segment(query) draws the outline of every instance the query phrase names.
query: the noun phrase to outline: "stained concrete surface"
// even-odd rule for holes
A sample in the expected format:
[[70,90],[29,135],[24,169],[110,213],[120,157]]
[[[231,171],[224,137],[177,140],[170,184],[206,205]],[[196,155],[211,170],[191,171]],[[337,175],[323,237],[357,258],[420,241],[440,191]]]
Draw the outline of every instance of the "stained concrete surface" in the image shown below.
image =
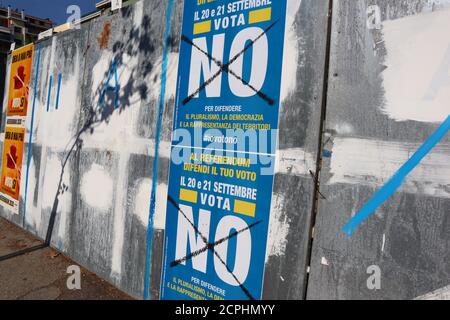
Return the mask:
[[[91,300],[128,300],[132,298],[92,273],[81,267],[81,290],[69,290],[66,285],[68,277],[67,268],[75,263],[63,255],[51,248],[46,248],[0,262],[0,300],[72,300],[76,299]],[[2,218],[0,218],[0,256],[35,246],[41,243],[38,239]]]

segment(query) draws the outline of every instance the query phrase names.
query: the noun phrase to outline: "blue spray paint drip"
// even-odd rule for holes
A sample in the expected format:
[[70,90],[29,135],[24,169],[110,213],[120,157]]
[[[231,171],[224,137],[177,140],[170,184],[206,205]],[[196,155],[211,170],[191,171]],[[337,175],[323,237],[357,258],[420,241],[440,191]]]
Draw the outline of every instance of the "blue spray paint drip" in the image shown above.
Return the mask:
[[156,190],[157,186],[158,171],[159,149],[162,124],[162,120],[165,104],[166,81],[167,75],[168,53],[169,38],[171,31],[171,19],[173,7],[173,0],[169,0],[166,15],[166,19],[165,23],[166,27],[164,38],[163,58],[162,65],[161,81],[160,92],[156,133],[155,153],[154,157],[153,166],[152,187],[151,191],[149,215],[146,242],[146,255],[144,281],[144,291],[143,296],[144,300],[149,300],[150,272],[150,266],[152,250],[152,242],[154,222]]
[[62,74],[59,74],[58,77],[58,86],[57,91],[56,102],[55,109],[58,110],[59,104],[60,90],[62,79]]
[[25,220],[27,204],[28,185],[29,179],[29,171],[31,159],[31,153],[32,141],[34,122],[34,114],[36,102],[37,91],[37,87],[39,75],[40,58],[41,54],[41,49],[42,48],[38,47],[38,56],[36,64],[35,80],[34,87],[34,94],[32,108],[31,122],[30,127],[30,131],[28,145],[27,167],[26,174],[25,192],[24,201],[24,211],[22,219],[22,226],[26,227],[25,226]]
[[47,102],[47,107],[46,111],[49,112],[50,102],[51,96],[52,84],[53,80],[53,76],[51,75],[50,74],[49,83],[48,93]]
[[401,185],[406,177],[420,162],[436,145],[446,134],[450,129],[450,114],[440,126],[423,144],[413,155],[390,179],[355,215],[343,228],[343,232],[351,236],[355,229],[382,204],[390,197],[392,196]]
[[[114,61],[108,73],[108,77],[105,85],[103,89],[99,100],[99,105],[103,106],[107,90],[108,91],[114,91],[115,96],[114,97],[114,105],[116,110],[119,106],[119,87],[118,80],[117,67],[117,63],[118,62]],[[115,81],[115,86],[110,86],[110,81],[113,76]]]

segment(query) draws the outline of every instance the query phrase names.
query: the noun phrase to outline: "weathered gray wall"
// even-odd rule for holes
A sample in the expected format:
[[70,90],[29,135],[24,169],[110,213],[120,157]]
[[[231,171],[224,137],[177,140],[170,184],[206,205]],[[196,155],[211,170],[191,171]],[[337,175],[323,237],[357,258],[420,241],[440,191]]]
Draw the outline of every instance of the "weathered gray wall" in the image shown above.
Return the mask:
[[[421,114],[411,116],[416,119],[401,119],[404,106],[398,110],[400,116],[387,107],[393,93],[385,80],[397,75],[385,40],[397,26],[384,23],[434,10],[445,10],[440,7],[427,7],[424,0],[399,1],[387,0],[335,0],[333,5],[329,81],[326,110],[323,105],[328,18],[329,0],[288,0],[288,6],[280,116],[280,140],[272,200],[263,295],[267,299],[336,298],[413,298],[448,285],[450,281],[449,168],[449,140],[448,135],[413,173],[397,193],[349,237],[340,230],[347,221],[440,124]],[[167,1],[142,0],[114,15],[104,16],[83,25],[80,30],[66,31],[36,45],[35,62],[40,54],[37,92],[31,91],[30,102],[36,97],[27,200],[25,205],[25,176],[28,153],[24,155],[19,217],[0,208],[0,215],[45,239],[51,217],[55,218],[51,245],[138,299],[143,296],[147,229],[156,140],[160,140],[155,223],[153,232],[150,289],[152,299],[158,299],[162,261],[172,121],[183,7],[182,2],[175,2],[171,20],[171,33],[168,50],[167,87],[161,134],[157,135],[156,128],[164,38]],[[120,88],[118,108],[115,108],[114,92],[107,92],[104,105],[99,102],[114,60],[116,61]],[[371,265],[378,265],[382,270],[381,290],[368,290],[366,269]],[[368,5],[380,5],[383,28],[370,30],[366,26]],[[314,190],[318,153],[323,150],[324,154],[320,179],[320,195]],[[57,81],[60,73],[62,78],[59,108],[55,110]],[[50,74],[53,78],[50,111],[46,111]],[[323,110],[326,116],[323,133],[323,148],[319,146]],[[310,258],[311,232],[314,221],[314,209],[317,215]],[[402,69],[397,73],[407,78],[412,76]],[[35,64],[31,84],[35,82]]]
[[[447,6],[429,6],[429,1],[412,0],[404,1],[376,0],[354,1],[334,0],[328,96],[323,149],[333,152],[330,157],[324,157],[320,191],[327,198],[320,200],[314,240],[308,291],[308,297],[312,299],[411,299],[448,285],[450,281],[450,176],[449,166],[450,152],[450,138],[448,134],[407,178],[400,189],[368,218],[350,237],[342,232],[342,227],[400,167],[434,131],[450,112],[448,105],[439,112],[439,95],[434,101],[421,103],[426,92],[432,75],[442,70],[442,60],[450,62],[450,54],[446,59],[442,50],[438,52],[431,46],[442,45],[446,49],[450,44],[449,28],[450,16]],[[366,11],[369,5],[379,5],[382,22],[381,29],[369,29],[366,24],[367,16]],[[380,266],[381,274],[381,290],[369,290],[366,283],[369,276],[366,269],[372,265]],[[434,29],[433,21],[440,16],[443,21]],[[441,88],[440,94],[450,93],[448,85]],[[440,59],[432,57],[436,52]]]

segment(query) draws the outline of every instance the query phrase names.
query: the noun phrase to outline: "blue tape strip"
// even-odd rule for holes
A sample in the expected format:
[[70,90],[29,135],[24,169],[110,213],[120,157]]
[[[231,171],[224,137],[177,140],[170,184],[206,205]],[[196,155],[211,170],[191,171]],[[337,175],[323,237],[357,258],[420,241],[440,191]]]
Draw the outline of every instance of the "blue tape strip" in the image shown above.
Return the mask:
[[440,126],[423,144],[413,155],[390,179],[355,215],[343,228],[343,232],[351,236],[355,229],[382,204],[391,196],[392,196],[401,185],[406,177],[420,162],[436,145],[446,134],[450,128],[450,114],[445,121]]
[[32,108],[31,122],[30,127],[30,131],[28,145],[27,167],[26,174],[25,190],[24,203],[24,210],[22,220],[22,226],[26,227],[25,226],[25,220],[27,204],[28,185],[29,179],[29,171],[31,159],[31,153],[32,141],[34,122],[34,114],[36,102],[37,91],[37,87],[39,75],[39,70],[41,53],[41,49],[42,48],[38,47],[38,57],[36,63],[35,81],[34,86],[34,94]]
[[163,51],[163,55],[161,79],[160,93],[158,111],[156,134],[155,152],[153,164],[152,189],[151,188],[150,206],[148,224],[147,230],[146,247],[145,273],[144,276],[144,291],[143,295],[144,301],[149,299],[150,276],[152,247],[152,242],[154,222],[156,190],[157,187],[158,171],[159,149],[162,125],[162,120],[165,104],[166,81],[167,73],[169,39],[171,31],[171,19],[174,0],[169,0],[166,15],[166,19],[165,23],[166,27],[164,38],[165,39]]
[[47,101],[47,110],[46,110],[48,113],[50,105],[51,91],[52,87],[53,77],[51,74],[49,80],[49,85]]
[[62,75],[61,72],[58,76],[58,84],[57,91],[56,102],[55,109],[58,110],[59,104],[60,91],[62,79]]

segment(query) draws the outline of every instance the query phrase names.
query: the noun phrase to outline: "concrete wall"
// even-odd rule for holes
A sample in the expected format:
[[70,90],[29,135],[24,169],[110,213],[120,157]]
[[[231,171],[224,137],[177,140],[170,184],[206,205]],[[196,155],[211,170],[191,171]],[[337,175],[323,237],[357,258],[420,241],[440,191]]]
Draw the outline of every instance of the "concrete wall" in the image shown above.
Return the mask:
[[[346,222],[438,126],[440,122],[427,119],[402,119],[401,109],[385,109],[391,98],[384,84],[389,52],[384,33],[397,18],[422,13],[426,1],[333,1],[329,82],[326,108],[322,100],[326,87],[324,79],[326,73],[329,0],[288,0],[288,7],[280,118],[279,162],[274,182],[263,297],[273,299],[334,298],[413,298],[447,285],[449,281],[449,189],[448,160],[449,156],[448,137],[441,143],[396,194],[349,238],[340,230]],[[21,189],[20,216],[15,216],[0,208],[1,215],[44,239],[54,223],[51,245],[136,298],[143,296],[147,228],[152,180],[157,169],[156,214],[152,236],[150,290],[152,299],[158,299],[162,261],[171,132],[183,4],[175,1],[170,26],[164,24],[168,1],[142,0],[114,15],[104,16],[83,25],[80,29],[58,34],[36,45],[35,63],[40,53],[39,71],[34,67],[31,83],[37,82],[37,90],[31,92],[30,101],[35,101],[30,162],[25,151]],[[156,133],[165,29],[171,29],[168,45],[167,88],[161,134]],[[367,30],[367,6],[378,4],[384,21],[381,29]],[[379,265],[382,271],[382,290],[367,290],[367,269],[371,265]],[[117,102],[114,91],[108,91],[102,104],[102,94],[115,60],[120,88]],[[322,162],[320,194],[315,191],[318,157]],[[412,74],[394,69],[388,76],[394,84],[397,75],[407,78]],[[156,141],[160,141],[158,168],[153,168]],[[61,74],[60,105],[56,111],[57,82]],[[53,79],[50,102],[48,98],[50,74]],[[311,257],[311,235],[317,213]],[[27,164],[28,169],[28,188],[25,195]],[[30,104],[28,122],[30,128],[32,108]]]

